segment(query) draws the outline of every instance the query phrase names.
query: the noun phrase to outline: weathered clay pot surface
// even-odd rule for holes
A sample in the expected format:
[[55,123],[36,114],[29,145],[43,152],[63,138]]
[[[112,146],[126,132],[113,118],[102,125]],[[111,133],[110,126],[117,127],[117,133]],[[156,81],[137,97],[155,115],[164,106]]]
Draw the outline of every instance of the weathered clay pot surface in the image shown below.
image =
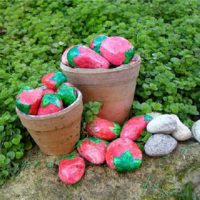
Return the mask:
[[130,63],[126,65],[122,65],[118,67],[111,69],[86,69],[72,68],[65,65],[64,66],[61,62],[60,66],[62,70],[67,76],[69,81],[78,88],[82,92],[83,96],[83,102],[94,101],[99,101],[103,103],[103,106],[99,115],[101,117],[116,122],[121,123],[128,117],[133,100],[135,91],[136,83],[140,67],[141,59],[139,56],[138,61],[134,63]]
[[57,176],[57,169],[56,165],[51,167],[51,163],[56,163],[59,157],[51,156],[44,156],[36,146],[33,150],[29,151],[24,161],[24,168],[19,175],[8,181],[0,190],[0,200],[45,200],[43,199],[53,200],[125,200],[174,200],[174,198],[170,196],[173,192],[182,188],[183,184],[191,180],[196,191],[200,196],[200,158],[199,154],[200,150],[200,146],[195,140],[178,144],[178,148],[171,154],[167,156],[159,158],[150,158],[145,155],[142,167],[134,172],[128,173],[118,173],[110,169],[106,165],[98,166],[90,165],[86,167],[86,173],[80,182],[74,185],[65,185],[60,182]]
[[82,96],[81,92],[78,91],[78,97],[76,101],[68,107],[58,112],[53,114],[40,116],[26,115],[21,112],[16,108],[16,111],[22,123],[27,129],[30,134],[34,140],[38,145],[43,153],[50,155],[62,155],[70,152],[73,150],[76,143],[79,139],[80,135],[81,117],[83,109]]

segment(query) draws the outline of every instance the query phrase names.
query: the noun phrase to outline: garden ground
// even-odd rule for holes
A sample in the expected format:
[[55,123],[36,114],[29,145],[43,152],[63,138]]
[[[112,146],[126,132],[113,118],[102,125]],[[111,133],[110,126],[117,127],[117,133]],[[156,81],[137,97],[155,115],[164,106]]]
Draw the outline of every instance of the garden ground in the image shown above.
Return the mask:
[[57,169],[58,157],[52,156],[46,156],[40,152],[36,146],[29,152],[24,160],[24,168],[18,175],[7,182],[0,190],[0,200],[42,200],[44,199],[53,200],[57,199],[62,200],[115,200],[130,199],[135,200],[172,199],[177,199],[172,196],[182,188],[185,183],[192,182],[196,194],[200,195],[200,159],[199,155],[200,149],[200,145],[194,141],[189,141],[179,145],[175,152],[167,156],[159,158],[150,158],[145,156],[142,167],[138,170],[132,173],[118,173],[110,169],[106,165],[100,166],[95,166],[89,165],[87,166],[85,175],[81,181],[74,185],[65,185],[60,182],[57,176]]

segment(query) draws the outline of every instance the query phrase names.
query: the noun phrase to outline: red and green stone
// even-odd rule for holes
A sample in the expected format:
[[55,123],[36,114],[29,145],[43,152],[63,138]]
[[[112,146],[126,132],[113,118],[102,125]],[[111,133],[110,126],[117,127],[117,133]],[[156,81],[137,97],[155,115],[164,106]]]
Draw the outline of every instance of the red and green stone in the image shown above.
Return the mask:
[[100,54],[100,49],[101,43],[109,36],[104,35],[100,35],[98,36],[93,40],[92,40],[90,44],[90,48],[91,48],[96,52],[99,54]]
[[40,104],[42,97],[44,93],[42,89],[40,88],[32,89],[32,88],[28,86],[25,86],[21,88],[16,98],[16,105],[18,109],[22,112],[26,114],[35,115],[37,114],[38,108]]
[[45,115],[55,113],[63,109],[63,104],[61,100],[57,95],[53,94],[48,94],[48,93],[43,96],[41,104],[38,111],[38,115]]
[[69,106],[70,105],[74,102],[76,101],[77,97],[77,93],[74,87],[72,86],[68,86],[67,84],[63,83],[59,88],[56,94],[60,97],[65,105],[65,106]]
[[142,165],[142,160],[138,159],[135,159],[133,156],[130,151],[127,151],[123,153],[122,152],[121,156],[117,157],[114,157],[114,159],[113,163],[115,166],[116,170],[120,172],[124,172],[125,170],[125,172],[132,171],[140,167],[141,163]]
[[63,83],[67,81],[67,78],[65,74],[59,71],[55,71],[57,72],[52,72],[43,76],[41,80],[42,80],[42,82],[47,88],[52,89],[56,89]]

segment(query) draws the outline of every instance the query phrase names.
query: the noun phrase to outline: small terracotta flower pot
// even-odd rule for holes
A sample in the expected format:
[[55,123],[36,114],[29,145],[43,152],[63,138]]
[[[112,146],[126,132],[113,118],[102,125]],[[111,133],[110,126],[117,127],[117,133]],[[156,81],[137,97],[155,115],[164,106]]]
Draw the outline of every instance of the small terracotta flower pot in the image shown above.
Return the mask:
[[99,114],[99,118],[100,117],[113,121],[117,122],[121,124],[128,117],[133,100],[135,91],[136,83],[139,72],[141,60],[140,56],[138,56],[138,61],[134,62],[111,69],[88,69],[72,68],[61,63],[60,66],[62,70],[67,76],[69,81],[79,89],[80,89],[83,95],[83,102],[94,101],[99,101],[103,103],[103,106]]
[[76,142],[79,140],[80,136],[81,118],[83,109],[82,96],[81,92],[78,90],[78,96],[76,101],[72,104],[66,108],[56,113],[41,116],[27,115],[21,112],[16,108],[16,111],[22,123],[27,129],[30,134],[41,150],[44,153],[48,155],[62,155],[66,154],[70,152],[74,149]]

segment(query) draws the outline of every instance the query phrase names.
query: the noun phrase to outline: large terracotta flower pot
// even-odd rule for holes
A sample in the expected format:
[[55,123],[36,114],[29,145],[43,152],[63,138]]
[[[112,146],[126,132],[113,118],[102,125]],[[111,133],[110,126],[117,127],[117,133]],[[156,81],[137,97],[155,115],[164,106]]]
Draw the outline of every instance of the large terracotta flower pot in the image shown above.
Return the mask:
[[27,115],[21,112],[16,108],[16,111],[22,123],[27,129],[30,134],[41,150],[44,153],[48,155],[62,155],[66,154],[70,152],[74,149],[76,143],[80,137],[80,131],[82,111],[83,111],[82,95],[80,91],[78,91],[78,97],[76,101],[72,104],[66,108],[56,113],[40,116],[31,115]]
[[121,124],[128,117],[133,100],[135,91],[136,83],[140,67],[141,59],[138,55],[137,61],[111,69],[88,69],[72,68],[61,63],[60,66],[62,70],[68,77],[68,81],[75,85],[79,89],[80,89],[83,95],[83,102],[94,101],[99,101],[103,103],[103,106],[99,114],[99,118],[100,117],[113,121],[117,122]]

